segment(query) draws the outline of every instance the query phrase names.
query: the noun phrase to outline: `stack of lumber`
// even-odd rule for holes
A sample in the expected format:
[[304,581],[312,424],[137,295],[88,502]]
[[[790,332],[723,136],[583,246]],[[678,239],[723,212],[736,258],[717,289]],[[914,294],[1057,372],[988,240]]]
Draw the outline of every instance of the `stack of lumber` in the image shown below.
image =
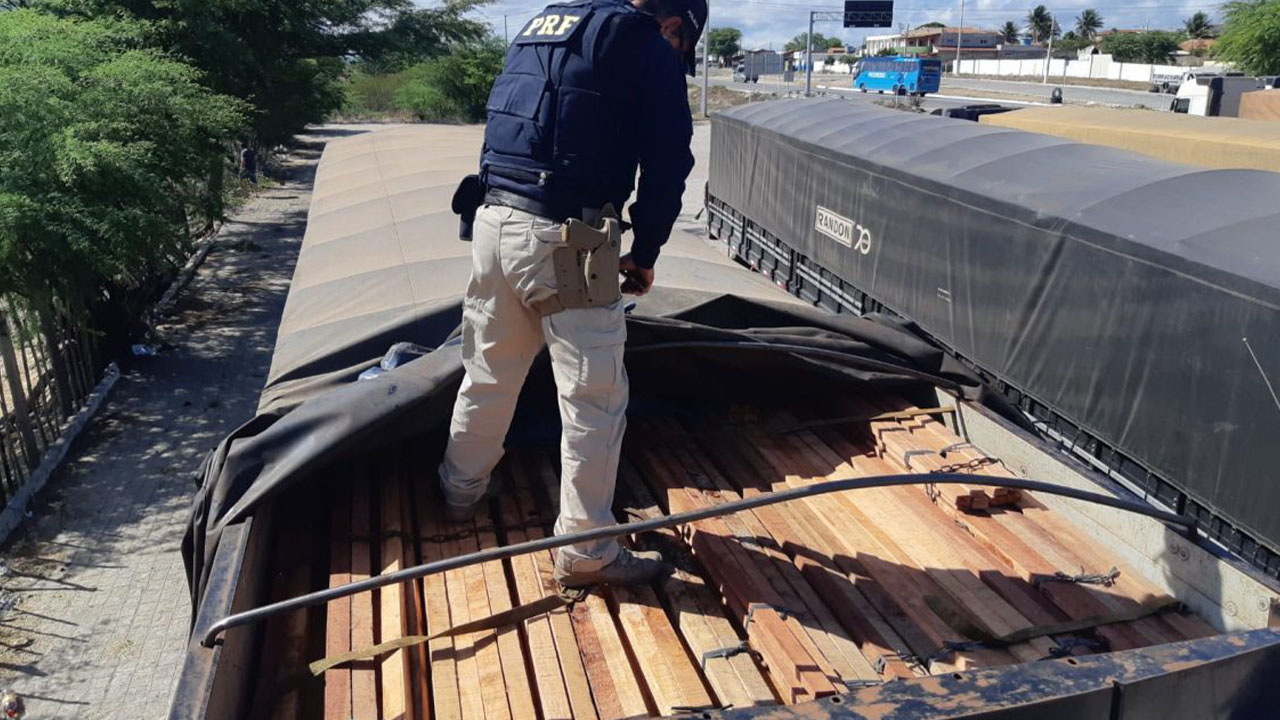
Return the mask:
[[[696,423],[664,417],[633,418],[624,449],[616,506],[621,521],[681,512],[768,492],[839,478],[921,472],[922,485],[842,492],[705,520],[677,529],[624,540],[634,546],[661,549],[677,569],[653,585],[597,588],[576,604],[513,625],[437,639],[335,667],[308,681],[298,673],[310,661],[408,636],[429,635],[555,594],[550,551],[467,567],[277,618],[266,625],[253,718],[613,719],[677,714],[702,709],[803,702],[894,679],[1156,644],[1213,634],[1212,628],[1195,616],[1167,613],[1009,644],[988,639],[1031,629],[1102,618],[1168,599],[1033,497],[986,491],[986,501],[974,502],[976,487],[927,484],[927,473],[950,469],[1000,475],[1009,471],[966,444],[933,416],[908,412],[877,421],[808,425],[813,409],[760,409],[736,426],[719,417]],[[312,513],[281,513],[272,588],[276,599],[485,548],[543,537],[551,531],[559,507],[555,448],[513,449],[494,474],[504,491],[472,521],[461,525],[445,523],[430,466],[407,453],[384,460],[334,490]],[[865,397],[837,410],[864,418],[912,408],[891,399]],[[1062,578],[1084,573],[1110,577],[1110,584],[1084,584]],[[771,432],[778,422],[794,430]]]

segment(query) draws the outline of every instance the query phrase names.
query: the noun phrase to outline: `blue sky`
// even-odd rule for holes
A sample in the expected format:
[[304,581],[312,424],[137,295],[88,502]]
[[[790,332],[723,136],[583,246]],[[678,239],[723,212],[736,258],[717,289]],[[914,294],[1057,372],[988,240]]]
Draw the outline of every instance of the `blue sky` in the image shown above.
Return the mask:
[[[743,29],[745,46],[780,48],[789,39],[806,29],[808,9],[840,10],[843,3],[833,2],[812,4],[797,0],[710,0],[711,27],[729,25]],[[1071,27],[1082,8],[1093,7],[1099,11],[1108,27],[1133,28],[1172,28],[1181,26],[1182,20],[1199,10],[1207,11],[1217,23],[1221,18],[1218,5],[1170,0],[1135,0],[1131,2],[1108,2],[1090,3],[1085,0],[1062,0],[1058,3],[1044,2],[1065,29]],[[1039,0],[966,0],[964,25],[996,28],[1009,19],[1023,25],[1028,11]],[[906,22],[913,26],[932,21],[957,24],[960,18],[960,0],[950,3],[937,0],[896,0],[894,24]],[[546,3],[538,0],[504,0],[486,6],[479,11],[501,36],[504,14],[512,34]],[[817,32],[827,35],[833,34],[856,46],[866,34],[880,34],[889,30],[845,30],[834,22],[815,27]]]

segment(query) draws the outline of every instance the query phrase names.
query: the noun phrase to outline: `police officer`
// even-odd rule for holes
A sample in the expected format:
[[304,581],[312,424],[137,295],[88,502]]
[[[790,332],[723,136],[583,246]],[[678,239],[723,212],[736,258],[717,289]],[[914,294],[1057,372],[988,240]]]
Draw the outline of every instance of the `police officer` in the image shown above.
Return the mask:
[[[463,360],[466,374],[455,405],[447,451],[439,473],[451,521],[466,521],[484,500],[491,472],[502,456],[504,440],[529,366],[545,344],[549,349],[563,429],[560,513],[555,532],[565,534],[613,524],[612,505],[628,400],[628,378],[622,363],[626,334],[621,293],[644,295],[654,283],[654,265],[680,211],[685,182],[694,162],[690,149],[692,126],[683,73],[693,74],[695,48],[707,16],[706,0],[583,0],[548,6],[515,36],[490,96],[479,184],[484,197],[472,223],[473,267],[463,306]],[[645,582],[667,569],[659,553],[630,552],[611,540],[566,546],[556,556],[556,577],[564,586]],[[619,212],[635,189],[637,195],[629,213],[634,239],[629,254],[618,257]]]

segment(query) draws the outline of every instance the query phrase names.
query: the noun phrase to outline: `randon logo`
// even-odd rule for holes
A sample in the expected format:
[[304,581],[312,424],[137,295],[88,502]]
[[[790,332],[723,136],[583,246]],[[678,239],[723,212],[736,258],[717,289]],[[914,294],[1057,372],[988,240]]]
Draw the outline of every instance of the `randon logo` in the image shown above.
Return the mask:
[[815,229],[819,232],[835,240],[845,246],[855,250],[865,255],[870,253],[872,246],[871,234],[869,230],[849,219],[821,206],[817,206]]

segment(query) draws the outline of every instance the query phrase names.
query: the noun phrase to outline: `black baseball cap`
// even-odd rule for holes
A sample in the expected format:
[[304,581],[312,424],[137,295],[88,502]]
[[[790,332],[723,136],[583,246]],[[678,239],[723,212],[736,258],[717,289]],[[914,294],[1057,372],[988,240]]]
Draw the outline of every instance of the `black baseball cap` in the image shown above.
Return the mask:
[[668,4],[682,20],[682,26],[691,29],[691,39],[690,46],[683,58],[686,71],[689,76],[696,76],[696,50],[697,44],[705,28],[708,15],[708,8],[706,0],[668,0]]

